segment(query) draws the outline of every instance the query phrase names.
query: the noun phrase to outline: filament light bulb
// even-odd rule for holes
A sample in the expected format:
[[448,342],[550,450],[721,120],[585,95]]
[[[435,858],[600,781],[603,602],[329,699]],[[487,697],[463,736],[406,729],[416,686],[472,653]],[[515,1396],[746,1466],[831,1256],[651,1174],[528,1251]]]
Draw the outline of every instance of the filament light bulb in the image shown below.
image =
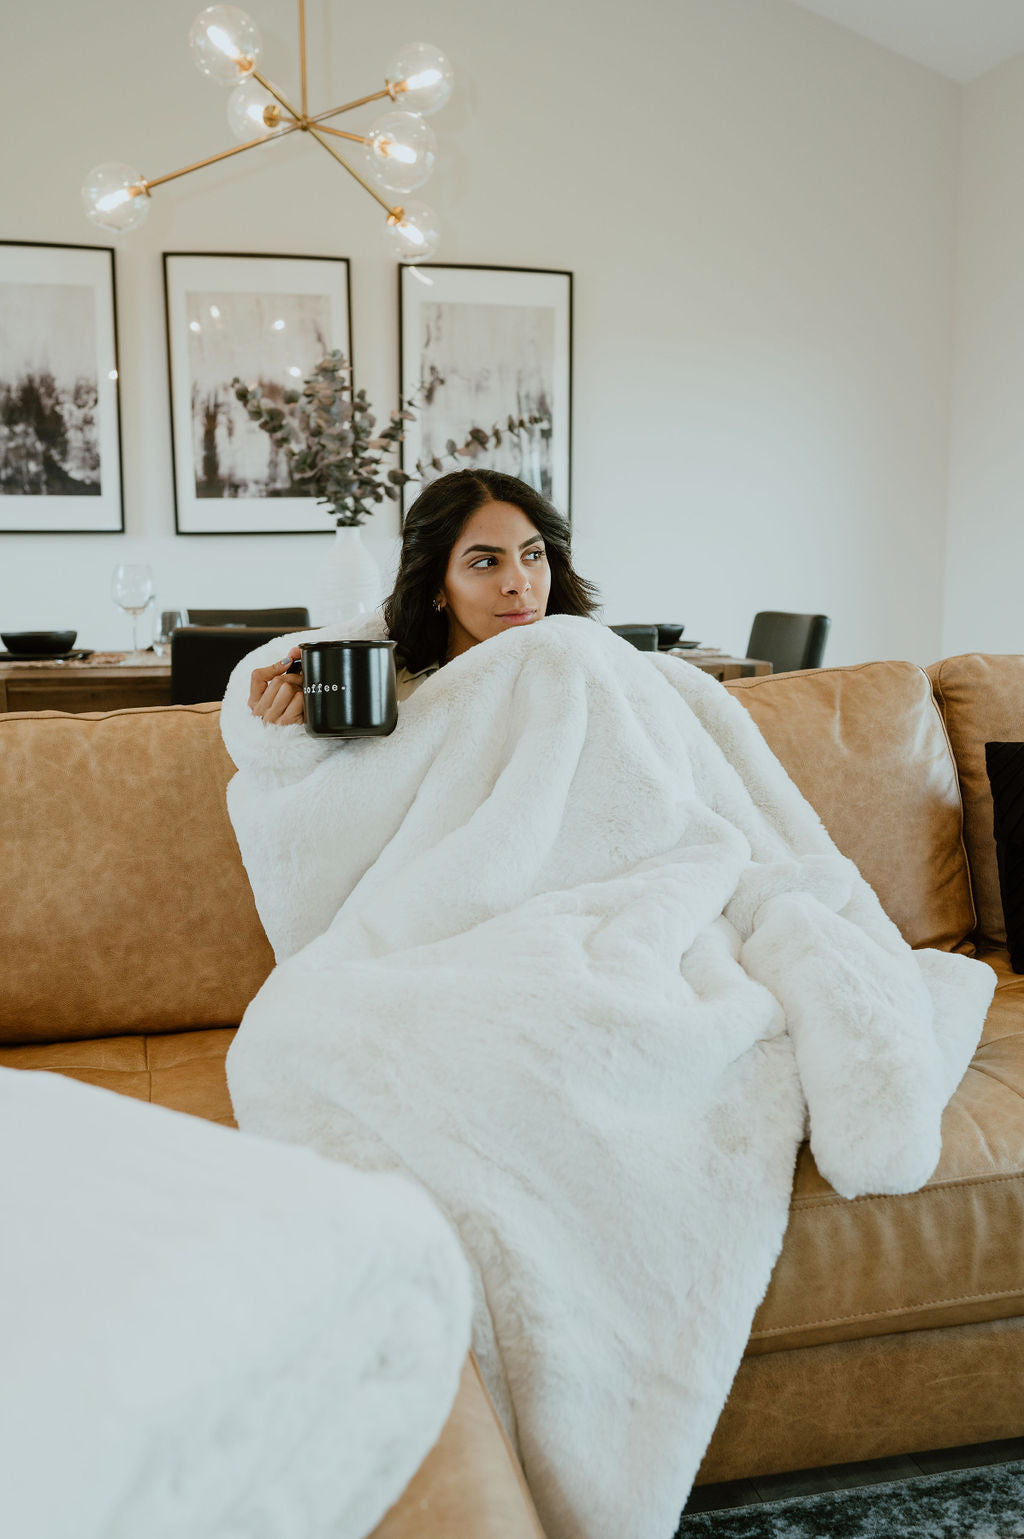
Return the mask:
[[262,51],[262,43],[259,31],[247,13],[231,5],[214,5],[201,12],[194,22],[189,34],[189,45],[194,61],[201,72],[228,86],[235,86],[253,70]]
[[238,47],[222,27],[212,26],[207,29],[207,40],[233,62],[237,64],[240,58],[240,53]]
[[416,200],[408,200],[403,206],[399,220],[392,215],[388,219],[389,239],[393,252],[401,262],[414,263],[428,260],[436,251],[440,237],[436,215],[428,206]]
[[123,163],[105,163],[91,169],[82,187],[82,199],[86,214],[92,222],[101,228],[125,233],[140,227],[148,215],[150,200],[140,172]]
[[288,126],[288,122],[272,95],[250,76],[235,87],[228,99],[227,108],[228,123],[233,134],[239,141],[244,142],[263,137],[271,137],[280,133]]
[[436,144],[432,130],[420,115],[402,111],[386,113],[372,123],[368,131],[367,142],[371,163],[380,183],[388,189],[403,192],[418,188],[429,178],[436,161]]
[[453,70],[446,56],[436,47],[427,43],[412,43],[402,47],[391,60],[386,71],[386,86],[397,106],[411,113],[430,115],[444,106],[451,96],[454,80]]

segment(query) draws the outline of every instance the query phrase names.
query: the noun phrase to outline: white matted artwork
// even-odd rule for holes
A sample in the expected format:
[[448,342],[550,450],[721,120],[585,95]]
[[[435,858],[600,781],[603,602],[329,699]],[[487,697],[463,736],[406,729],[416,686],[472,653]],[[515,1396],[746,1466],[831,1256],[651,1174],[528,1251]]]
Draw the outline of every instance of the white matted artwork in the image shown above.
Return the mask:
[[118,533],[124,529],[121,463],[119,382],[113,248],[0,241],[0,533]]
[[289,459],[265,432],[250,420],[231,383],[236,376],[279,405],[286,390],[300,389],[305,376],[330,349],[339,348],[351,362],[349,264],[345,258],[179,253],[164,253],[164,265],[177,530],[178,534],[328,532],[332,524],[323,506],[291,478]]
[[[476,464],[515,475],[549,498],[567,517],[570,513],[571,471],[572,273],[556,271],[426,263],[400,266],[400,363],[403,398],[417,397],[416,421],[407,425],[402,451],[403,470],[414,475],[417,461],[442,460],[442,470],[428,467],[423,482],[408,483],[403,492],[406,511],[423,485],[442,473]],[[448,457],[448,443],[463,445],[472,426],[489,432],[496,425],[502,433],[500,444],[482,449],[474,460]],[[517,436],[504,431],[509,418],[540,419]]]

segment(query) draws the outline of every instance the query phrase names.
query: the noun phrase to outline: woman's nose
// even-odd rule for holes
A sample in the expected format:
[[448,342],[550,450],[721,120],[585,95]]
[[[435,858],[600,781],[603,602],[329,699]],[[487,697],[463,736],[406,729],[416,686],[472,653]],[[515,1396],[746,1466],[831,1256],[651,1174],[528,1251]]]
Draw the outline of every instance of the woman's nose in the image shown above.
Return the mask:
[[510,574],[503,586],[503,591],[518,593],[524,593],[530,590],[530,583],[529,578],[525,570],[518,570]]

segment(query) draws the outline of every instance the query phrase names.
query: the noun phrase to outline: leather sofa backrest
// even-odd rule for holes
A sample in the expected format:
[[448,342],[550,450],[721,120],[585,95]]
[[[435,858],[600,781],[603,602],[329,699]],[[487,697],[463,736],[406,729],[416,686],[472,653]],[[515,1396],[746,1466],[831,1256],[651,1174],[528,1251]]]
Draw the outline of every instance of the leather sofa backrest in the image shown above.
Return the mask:
[[[221,742],[216,704],[73,716],[50,712],[0,714],[0,940],[4,962],[0,1004],[0,1043],[56,1041],[236,1024],[273,965],[226,812],[224,791],[234,770]],[[738,681],[728,685],[749,711],[842,850],[855,860],[910,944],[955,947],[974,929],[975,919],[961,833],[961,807],[955,766],[929,681],[923,671],[908,663],[875,663]],[[983,731],[1013,737],[997,714]]]
[[964,833],[978,918],[978,943],[1005,944],[1006,934],[1000,895],[993,829],[993,809],[985,763],[984,745],[988,741],[1024,741],[1024,655],[989,655],[976,653],[952,657],[930,666],[928,671],[956,758],[964,808]]
[[259,921],[225,808],[225,786],[234,770],[219,737],[219,706],[203,705],[75,716],[52,712],[0,714],[0,931],[3,977],[0,987],[0,1042],[16,1043],[81,1039],[236,1024],[273,964],[272,954]]
[[927,674],[908,662],[879,662],[841,668],[821,669],[733,681],[726,686],[750,712],[770,746],[819,815],[840,850],[855,862],[911,946],[955,949],[973,932],[975,918],[962,831],[962,813],[956,767]]

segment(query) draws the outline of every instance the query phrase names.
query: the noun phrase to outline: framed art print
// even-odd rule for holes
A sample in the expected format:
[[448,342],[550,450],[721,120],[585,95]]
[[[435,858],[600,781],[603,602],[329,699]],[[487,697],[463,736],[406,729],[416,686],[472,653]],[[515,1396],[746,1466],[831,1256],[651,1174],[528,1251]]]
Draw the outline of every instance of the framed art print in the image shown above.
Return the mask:
[[119,533],[124,529],[114,255],[113,248],[4,241],[0,243],[0,533]]
[[[509,473],[526,481],[569,517],[571,482],[572,273],[559,271],[425,263],[399,266],[401,395],[416,398],[415,422],[408,424],[402,450],[404,471],[414,475],[417,460],[442,459],[443,470],[429,469],[424,481],[473,463]],[[448,442],[463,445],[472,426],[489,432],[496,425],[502,432],[501,444],[482,450],[474,461],[447,455]],[[540,419],[518,435],[504,432],[509,418]],[[414,481],[404,487],[404,505],[407,510],[421,486]]]
[[324,509],[306,489],[292,480],[288,458],[248,416],[231,385],[235,376],[278,403],[287,389],[298,389],[314,365],[331,349],[341,349],[351,364],[349,263],[346,258],[227,254],[164,253],[164,270],[177,533],[189,534],[330,532],[331,523]]

